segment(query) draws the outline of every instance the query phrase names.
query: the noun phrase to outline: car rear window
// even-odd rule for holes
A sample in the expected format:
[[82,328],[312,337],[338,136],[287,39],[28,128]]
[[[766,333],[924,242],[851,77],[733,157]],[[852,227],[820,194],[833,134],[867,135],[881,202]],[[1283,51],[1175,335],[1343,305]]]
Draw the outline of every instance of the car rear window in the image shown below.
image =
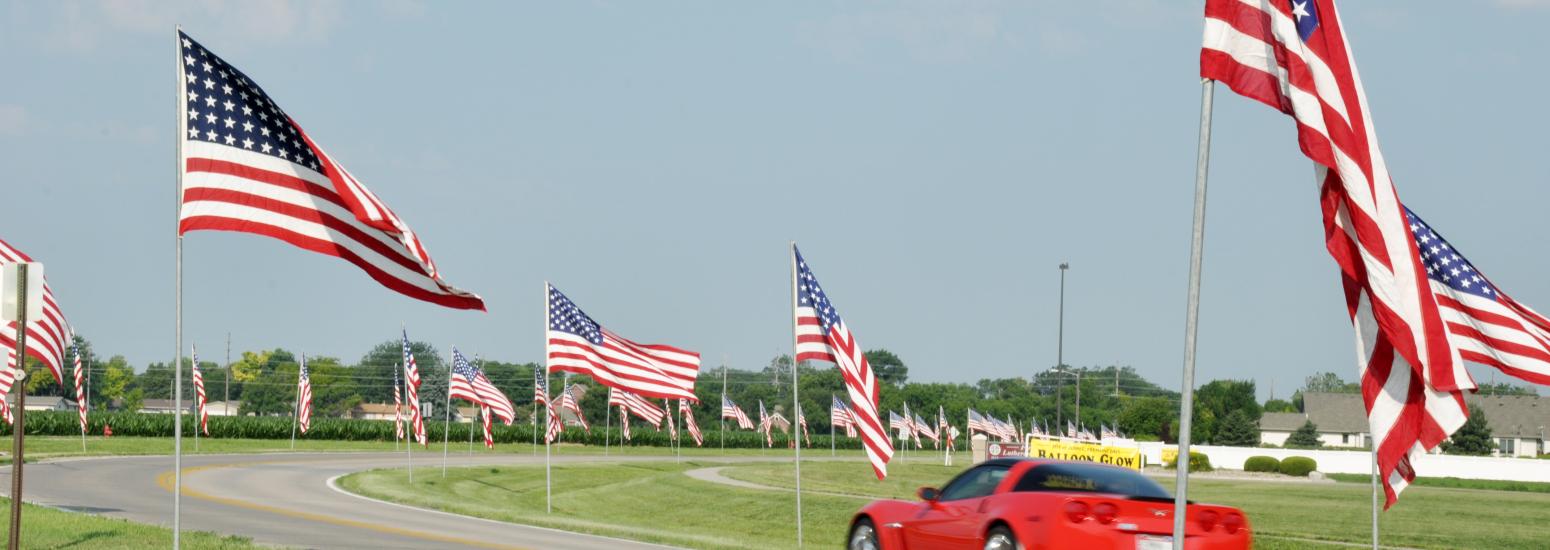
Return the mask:
[[1106,466],[1082,464],[1042,464],[1029,469],[1012,490],[1020,492],[1083,492],[1117,494],[1132,497],[1172,499],[1170,495],[1156,482],[1134,471]]

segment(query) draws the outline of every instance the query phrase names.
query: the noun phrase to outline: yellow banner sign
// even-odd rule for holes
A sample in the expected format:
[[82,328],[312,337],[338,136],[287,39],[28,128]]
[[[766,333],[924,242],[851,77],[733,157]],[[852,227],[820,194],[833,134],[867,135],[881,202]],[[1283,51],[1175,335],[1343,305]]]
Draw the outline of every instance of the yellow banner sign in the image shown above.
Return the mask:
[[1062,460],[1097,462],[1133,469],[1139,471],[1142,467],[1141,454],[1139,448],[1105,446],[1098,444],[1069,442],[1053,440],[1030,439],[1027,443],[1029,457]]

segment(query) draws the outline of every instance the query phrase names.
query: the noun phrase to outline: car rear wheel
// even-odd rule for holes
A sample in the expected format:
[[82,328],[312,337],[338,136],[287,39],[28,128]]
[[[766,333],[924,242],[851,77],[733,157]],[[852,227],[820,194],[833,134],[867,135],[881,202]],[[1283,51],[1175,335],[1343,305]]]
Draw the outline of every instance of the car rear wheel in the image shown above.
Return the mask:
[[854,523],[851,529],[847,547],[848,550],[880,550],[877,532],[875,527],[871,520],[865,518],[861,518]]
[[991,529],[987,534],[984,547],[984,550],[1021,550],[1022,546],[1016,539],[1010,530],[1003,526],[998,526]]

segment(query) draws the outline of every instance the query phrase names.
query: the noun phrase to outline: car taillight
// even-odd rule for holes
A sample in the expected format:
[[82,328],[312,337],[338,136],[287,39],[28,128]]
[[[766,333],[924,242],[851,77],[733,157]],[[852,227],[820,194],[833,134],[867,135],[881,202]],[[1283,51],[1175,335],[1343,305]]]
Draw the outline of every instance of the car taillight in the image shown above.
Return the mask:
[[1108,525],[1114,521],[1118,512],[1118,508],[1114,504],[1105,502],[1097,504],[1093,509],[1093,516],[1099,524]]
[[1074,523],[1080,523],[1087,519],[1090,510],[1089,505],[1081,501],[1069,501],[1064,506],[1064,511],[1067,518]]
[[1222,525],[1227,534],[1236,534],[1244,525],[1244,517],[1235,513],[1228,513],[1222,521]]
[[1210,532],[1215,526],[1220,516],[1216,511],[1210,510],[1205,510],[1198,515],[1197,520],[1198,524],[1203,531]]

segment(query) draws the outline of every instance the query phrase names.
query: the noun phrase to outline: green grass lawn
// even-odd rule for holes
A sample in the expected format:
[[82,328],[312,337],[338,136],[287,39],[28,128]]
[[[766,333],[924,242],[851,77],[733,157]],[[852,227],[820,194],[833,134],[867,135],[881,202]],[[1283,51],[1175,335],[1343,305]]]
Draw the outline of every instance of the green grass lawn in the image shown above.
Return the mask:
[[[29,505],[23,506],[21,547],[31,549],[83,549],[167,548],[171,546],[171,529],[122,520]],[[233,550],[262,548],[241,537],[222,536],[207,532],[184,531],[180,540],[184,548]],[[0,518],[10,518],[10,499],[0,499]],[[9,537],[8,521],[0,521],[0,539]]]

